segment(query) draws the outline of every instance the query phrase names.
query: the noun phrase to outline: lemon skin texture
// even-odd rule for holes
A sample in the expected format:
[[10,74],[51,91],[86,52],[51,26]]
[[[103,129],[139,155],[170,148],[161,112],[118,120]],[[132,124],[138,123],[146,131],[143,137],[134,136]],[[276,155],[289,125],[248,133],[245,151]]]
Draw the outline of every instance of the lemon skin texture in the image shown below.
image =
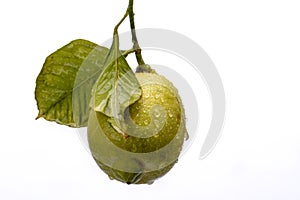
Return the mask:
[[90,149],[94,159],[100,168],[111,178],[127,184],[150,184],[167,173],[176,163],[182,149],[182,145],[187,137],[187,133],[185,125],[185,118],[183,106],[177,90],[172,83],[162,76],[155,73],[136,73],[136,76],[141,86],[142,91],[142,95],[140,99],[129,107],[125,112],[125,119],[128,129],[123,133],[116,131],[111,125],[107,116],[99,112],[92,111],[90,115],[88,127],[88,140]]

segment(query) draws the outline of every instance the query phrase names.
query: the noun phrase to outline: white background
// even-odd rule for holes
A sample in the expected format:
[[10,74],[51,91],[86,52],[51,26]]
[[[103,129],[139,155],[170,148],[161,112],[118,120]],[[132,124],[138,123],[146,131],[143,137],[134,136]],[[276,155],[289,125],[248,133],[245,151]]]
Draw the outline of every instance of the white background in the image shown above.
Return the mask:
[[[212,153],[205,160],[198,160],[201,145],[200,136],[195,141],[190,149],[167,175],[152,185],[130,186],[109,180],[104,173],[100,171],[91,157],[85,150],[74,130],[41,120],[34,121],[37,111],[34,97],[35,79],[39,72],[46,56],[73,39],[84,38],[100,44],[111,36],[114,24],[122,17],[128,1],[120,0],[64,0],[38,1],[30,0],[22,1],[13,0],[0,2],[0,48],[1,62],[0,85],[1,89],[0,118],[1,127],[0,148],[0,199],[18,200],[103,199],[107,198],[116,199],[207,199],[254,200],[300,199],[299,187],[300,183],[300,96],[299,92],[300,78],[300,6],[298,0],[212,0],[208,1],[150,0],[135,0],[136,26],[140,28],[162,28],[177,31],[192,39],[204,48],[216,65],[224,83],[227,101],[226,121],[221,139]],[[128,30],[126,26],[122,26],[121,30]]]

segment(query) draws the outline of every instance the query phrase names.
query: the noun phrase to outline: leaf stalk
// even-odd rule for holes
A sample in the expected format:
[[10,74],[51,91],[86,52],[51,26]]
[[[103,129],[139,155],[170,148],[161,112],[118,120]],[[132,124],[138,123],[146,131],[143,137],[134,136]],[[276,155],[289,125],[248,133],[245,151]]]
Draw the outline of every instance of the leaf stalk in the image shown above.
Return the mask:
[[128,53],[134,51],[138,65],[139,65],[136,70],[136,72],[153,72],[153,71],[149,65],[145,64],[145,63],[142,56],[142,49],[140,48],[136,33],[134,15],[135,15],[133,9],[134,0],[129,0],[129,3],[126,12],[122,18],[116,26],[115,25],[114,32],[114,39],[116,43],[116,44],[119,48],[119,44],[118,29],[121,24],[122,24],[125,19],[125,18],[129,16],[132,39],[133,47]]

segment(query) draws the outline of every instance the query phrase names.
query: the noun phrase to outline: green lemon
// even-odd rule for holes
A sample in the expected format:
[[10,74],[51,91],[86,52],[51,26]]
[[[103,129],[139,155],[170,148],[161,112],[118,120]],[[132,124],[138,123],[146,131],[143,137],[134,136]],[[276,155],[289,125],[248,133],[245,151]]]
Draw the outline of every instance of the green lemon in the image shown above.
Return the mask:
[[184,140],[187,136],[187,132],[185,126],[185,119],[183,106],[177,90],[170,81],[164,77],[154,73],[136,73],[136,76],[141,86],[142,91],[142,95],[140,99],[129,107],[125,112],[125,121],[128,127],[125,134],[117,132],[110,124],[106,115],[98,112],[91,112],[88,127],[88,141],[91,152],[95,160],[101,169],[111,178],[129,184],[136,184],[153,183],[154,180],[164,175],[173,167],[177,160],[181,151]]

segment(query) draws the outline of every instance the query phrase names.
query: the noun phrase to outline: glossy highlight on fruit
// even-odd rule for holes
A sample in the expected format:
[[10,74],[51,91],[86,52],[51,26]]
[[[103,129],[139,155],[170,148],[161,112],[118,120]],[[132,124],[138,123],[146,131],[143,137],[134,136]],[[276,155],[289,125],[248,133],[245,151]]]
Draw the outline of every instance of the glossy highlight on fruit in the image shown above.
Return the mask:
[[136,73],[136,77],[140,84],[142,91],[142,95],[140,99],[129,107],[125,112],[125,117],[127,128],[125,135],[118,132],[112,127],[108,120],[109,118],[103,113],[92,111],[89,118],[88,131],[88,140],[90,149],[94,159],[102,170],[112,179],[129,184],[151,184],[158,178],[166,174],[176,163],[181,151],[184,140],[187,136],[187,132],[185,126],[185,118],[183,106],[177,90],[166,78],[155,73]]

